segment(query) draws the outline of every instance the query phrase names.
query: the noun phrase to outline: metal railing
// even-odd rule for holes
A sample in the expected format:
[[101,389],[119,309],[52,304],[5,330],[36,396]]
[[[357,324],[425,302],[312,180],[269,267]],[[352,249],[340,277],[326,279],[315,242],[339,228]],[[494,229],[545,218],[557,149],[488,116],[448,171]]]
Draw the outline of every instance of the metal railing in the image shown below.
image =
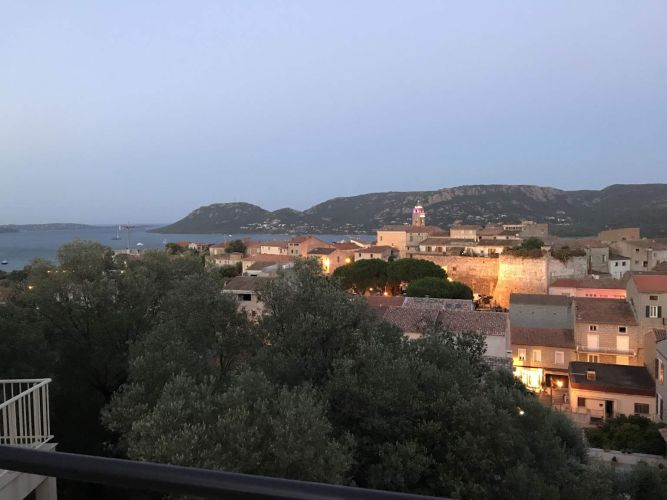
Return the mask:
[[579,353],[606,354],[613,355],[636,356],[638,352],[634,349],[621,349],[611,348],[595,347],[591,347],[584,345],[577,345],[575,350]]
[[66,453],[41,451],[25,448],[0,445],[0,467],[14,471],[139,490],[147,490],[175,494],[231,499],[274,499],[333,500],[337,499],[376,500],[384,499],[391,500],[424,499],[435,498],[410,494],[259,476],[153,463]]
[[38,447],[52,439],[49,415],[49,384],[51,379],[11,379],[7,380],[0,380],[0,445],[15,445],[27,447]]

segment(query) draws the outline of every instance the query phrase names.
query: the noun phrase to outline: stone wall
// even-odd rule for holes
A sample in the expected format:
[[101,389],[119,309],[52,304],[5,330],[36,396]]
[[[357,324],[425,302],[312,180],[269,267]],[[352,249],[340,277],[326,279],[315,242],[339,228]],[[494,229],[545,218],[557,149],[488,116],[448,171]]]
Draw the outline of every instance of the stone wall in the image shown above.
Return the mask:
[[504,255],[497,258],[491,258],[456,256],[444,256],[425,253],[416,253],[413,257],[431,261],[444,268],[453,280],[462,282],[471,287],[474,293],[492,296],[495,303],[505,308],[509,307],[510,293],[548,294],[548,286],[553,280],[564,277],[573,278],[584,278],[587,273],[587,259],[583,257],[575,257],[570,259],[565,263],[548,256],[540,258],[526,258]]

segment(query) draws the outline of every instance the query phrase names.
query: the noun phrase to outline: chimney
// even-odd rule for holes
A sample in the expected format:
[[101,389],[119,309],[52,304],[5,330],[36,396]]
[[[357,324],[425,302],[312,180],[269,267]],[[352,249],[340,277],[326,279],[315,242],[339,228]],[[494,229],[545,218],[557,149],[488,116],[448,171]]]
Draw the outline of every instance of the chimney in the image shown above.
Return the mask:
[[589,369],[586,372],[586,376],[587,380],[591,381],[595,381],[596,379],[596,374],[595,370]]

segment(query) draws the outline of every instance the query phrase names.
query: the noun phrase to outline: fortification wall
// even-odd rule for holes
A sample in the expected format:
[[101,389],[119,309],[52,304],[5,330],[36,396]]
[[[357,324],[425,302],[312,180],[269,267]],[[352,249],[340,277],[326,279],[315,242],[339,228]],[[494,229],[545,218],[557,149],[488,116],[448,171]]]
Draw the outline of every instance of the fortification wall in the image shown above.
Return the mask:
[[498,258],[467,257],[465,256],[445,256],[417,253],[413,257],[431,261],[445,269],[448,274],[453,280],[463,282],[471,288],[474,293],[486,295],[493,295],[496,285],[498,277]]
[[587,270],[586,257],[573,257],[564,263],[550,256],[545,256],[541,258],[525,258],[506,255],[502,255],[497,258],[468,257],[464,256],[444,256],[421,253],[416,253],[413,257],[431,261],[444,268],[452,279],[462,282],[471,287],[474,293],[493,297],[493,302],[505,308],[509,307],[510,293],[548,294],[548,285],[555,280],[561,278],[582,278],[586,276]]

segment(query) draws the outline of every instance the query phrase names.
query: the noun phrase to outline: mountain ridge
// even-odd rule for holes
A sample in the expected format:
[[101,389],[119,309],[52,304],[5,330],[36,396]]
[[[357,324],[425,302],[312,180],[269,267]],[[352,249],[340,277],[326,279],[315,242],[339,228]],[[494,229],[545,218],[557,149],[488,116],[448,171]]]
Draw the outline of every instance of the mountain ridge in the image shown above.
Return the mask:
[[667,236],[667,184],[614,184],[600,190],[577,190],[569,191],[546,186],[493,184],[459,186],[429,191],[392,191],[331,198],[302,211],[286,207],[271,212],[257,205],[244,202],[217,203],[197,208],[175,223],[152,230],[159,233],[280,233],[349,234],[373,232],[382,225],[409,223],[413,205],[420,202],[426,210],[428,223],[445,228],[453,223],[468,223],[485,224],[499,222],[515,222],[526,219],[549,223],[554,234],[565,236],[581,236],[593,234],[608,227],[639,226],[646,236]]

